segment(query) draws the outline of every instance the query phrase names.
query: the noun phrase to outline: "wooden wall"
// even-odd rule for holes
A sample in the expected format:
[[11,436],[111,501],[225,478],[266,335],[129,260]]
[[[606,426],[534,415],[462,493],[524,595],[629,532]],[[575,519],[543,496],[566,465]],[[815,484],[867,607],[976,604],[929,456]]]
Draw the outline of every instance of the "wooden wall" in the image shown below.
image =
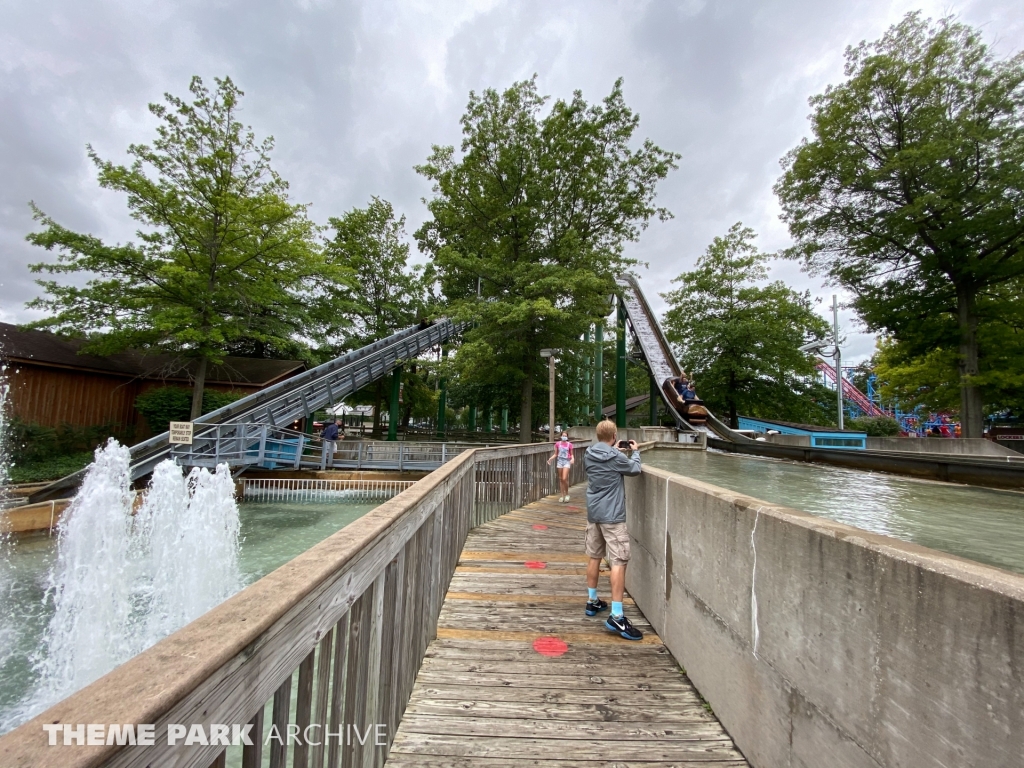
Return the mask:
[[[168,385],[188,387],[187,383],[123,377],[94,372],[18,363],[10,366],[8,370],[11,387],[12,414],[24,421],[54,428],[64,423],[80,426],[118,425],[125,429],[134,429],[134,436],[139,441],[152,435],[147,423],[134,407],[134,401],[138,395],[151,389]],[[259,386],[229,385],[212,383],[207,387],[212,390],[233,391],[246,395],[259,390]]]
[[12,414],[24,421],[54,427],[66,423],[81,426],[113,423],[133,428],[137,421],[143,421],[134,408],[134,400],[139,391],[137,380],[97,373],[39,366],[18,363],[8,368],[11,385]]

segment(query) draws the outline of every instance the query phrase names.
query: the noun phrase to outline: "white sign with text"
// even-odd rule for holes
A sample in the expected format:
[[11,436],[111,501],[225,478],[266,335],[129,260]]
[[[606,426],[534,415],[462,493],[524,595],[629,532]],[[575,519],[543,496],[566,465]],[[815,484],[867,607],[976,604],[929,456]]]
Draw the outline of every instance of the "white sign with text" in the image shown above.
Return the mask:
[[193,430],[194,426],[191,421],[171,421],[169,425],[169,444],[178,444],[191,445],[193,442]]

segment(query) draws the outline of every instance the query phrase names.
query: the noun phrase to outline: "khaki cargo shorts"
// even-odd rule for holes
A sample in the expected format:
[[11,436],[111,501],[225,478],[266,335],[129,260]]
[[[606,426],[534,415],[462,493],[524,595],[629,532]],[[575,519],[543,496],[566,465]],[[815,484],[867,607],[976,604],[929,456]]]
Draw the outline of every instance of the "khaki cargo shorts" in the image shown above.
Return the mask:
[[630,541],[626,523],[619,523],[605,524],[588,522],[585,537],[585,551],[589,558],[606,558],[612,566],[625,565],[630,560]]

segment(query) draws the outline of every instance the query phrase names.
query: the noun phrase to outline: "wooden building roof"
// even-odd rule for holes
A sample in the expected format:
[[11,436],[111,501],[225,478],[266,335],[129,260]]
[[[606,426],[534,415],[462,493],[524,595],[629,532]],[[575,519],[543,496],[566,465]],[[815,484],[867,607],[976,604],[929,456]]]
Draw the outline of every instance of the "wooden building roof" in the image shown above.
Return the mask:
[[[15,325],[0,322],[0,357],[15,363],[92,372],[129,378],[153,379],[174,382],[190,382],[198,361],[177,355],[129,350],[115,355],[103,356],[79,353],[87,340],[83,338],[70,338],[39,330],[24,330]],[[237,357],[226,357],[222,364],[211,366],[207,375],[207,383],[263,388],[305,369],[303,361]]]

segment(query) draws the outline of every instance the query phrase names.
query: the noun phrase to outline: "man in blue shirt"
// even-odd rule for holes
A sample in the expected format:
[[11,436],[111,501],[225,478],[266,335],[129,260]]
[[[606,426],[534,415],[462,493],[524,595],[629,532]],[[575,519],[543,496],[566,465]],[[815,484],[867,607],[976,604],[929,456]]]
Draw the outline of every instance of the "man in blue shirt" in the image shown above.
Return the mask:
[[324,429],[321,435],[323,442],[324,461],[322,459],[322,466],[333,467],[334,457],[338,440],[344,438],[340,434],[341,421],[336,419],[334,422],[328,424]]

